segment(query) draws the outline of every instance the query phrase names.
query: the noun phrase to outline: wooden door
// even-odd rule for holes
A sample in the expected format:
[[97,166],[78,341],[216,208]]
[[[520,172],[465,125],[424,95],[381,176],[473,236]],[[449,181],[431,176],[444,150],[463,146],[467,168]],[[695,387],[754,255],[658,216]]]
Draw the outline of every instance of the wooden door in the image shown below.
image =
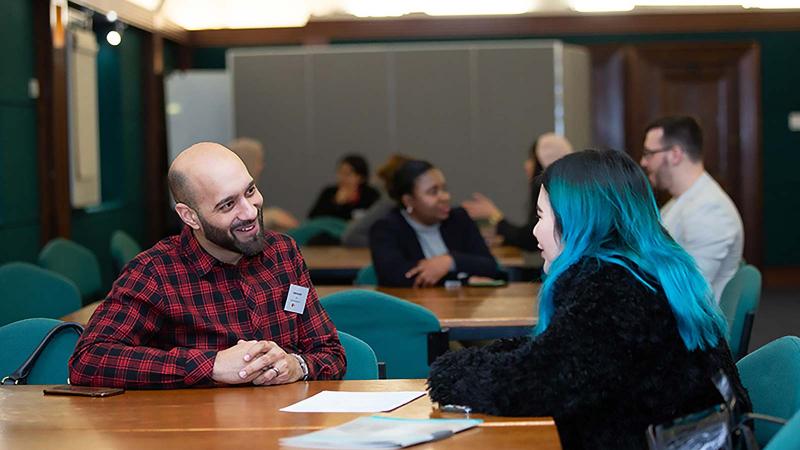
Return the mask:
[[[760,71],[759,48],[756,43],[672,43],[626,45],[613,48],[606,45],[593,50],[594,86],[596,131],[609,124],[624,123],[624,131],[605,130],[602,134],[596,133],[598,144],[618,147],[621,141],[633,158],[639,160],[647,123],[666,115],[683,114],[695,116],[704,132],[704,161],[706,169],[721,185],[737,205],[744,223],[745,235],[745,257],[747,261],[759,265],[762,259],[761,159],[760,154]],[[624,93],[608,99],[609,95],[620,91]],[[611,136],[614,142],[604,143]]]

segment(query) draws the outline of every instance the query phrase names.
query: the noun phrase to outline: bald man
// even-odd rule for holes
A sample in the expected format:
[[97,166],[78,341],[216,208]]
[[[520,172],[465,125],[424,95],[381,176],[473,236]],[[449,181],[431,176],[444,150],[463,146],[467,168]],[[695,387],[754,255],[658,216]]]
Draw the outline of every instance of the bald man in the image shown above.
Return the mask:
[[243,384],[268,385],[289,383],[305,379],[339,379],[345,372],[345,357],[334,326],[321,306],[300,252],[290,238],[264,229],[261,210],[263,199],[246,167],[234,153],[219,144],[199,143],[182,152],[169,169],[169,184],[176,201],[175,210],[184,224],[181,234],[164,239],[129,263],[90,320],[70,360],[70,380],[72,384],[150,389]]
[[462,206],[474,220],[487,220],[495,229],[496,236],[501,239],[503,245],[515,246],[527,251],[538,251],[538,241],[533,235],[533,228],[538,221],[536,210],[536,200],[539,194],[540,184],[536,180],[537,165],[543,170],[557,160],[573,151],[572,146],[567,139],[549,131],[539,136],[531,147],[528,158],[524,161],[523,166],[531,189],[528,222],[522,226],[511,223],[507,220],[502,212],[491,199],[480,193],[473,194],[472,198],[463,202]]

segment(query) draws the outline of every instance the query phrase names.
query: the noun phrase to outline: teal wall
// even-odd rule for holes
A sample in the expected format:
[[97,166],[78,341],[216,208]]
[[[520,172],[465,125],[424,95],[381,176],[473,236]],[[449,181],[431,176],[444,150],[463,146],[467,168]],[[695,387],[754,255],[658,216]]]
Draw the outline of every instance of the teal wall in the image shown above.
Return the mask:
[[117,229],[125,230],[141,243],[145,244],[144,171],[144,128],[142,112],[142,49],[144,32],[130,27],[124,31],[122,43],[115,47],[108,44],[104,37],[110,29],[104,21],[96,21],[95,28],[100,46],[97,57],[98,75],[98,108],[101,156],[101,189],[102,205],[84,210],[72,210],[72,239],[92,250],[100,261],[104,283],[109,287],[115,275],[109,249],[110,234]]
[[790,111],[800,111],[800,32],[794,33],[766,33],[758,37],[762,45],[762,107],[763,161],[764,207],[765,261],[772,265],[800,265],[800,234],[797,230],[800,225],[800,132],[788,130],[788,115]]
[[[617,43],[683,41],[712,41],[716,42],[752,40],[758,42],[761,48],[762,103],[763,225],[764,263],[768,266],[800,266],[800,234],[796,231],[800,225],[800,132],[788,131],[787,118],[790,111],[800,111],[800,32],[742,32],[737,33],[658,34],[642,35],[565,36],[535,36],[546,39],[561,39],[566,42],[581,45],[607,43]],[[196,48],[192,55],[192,65],[197,68],[225,68],[225,48]]]
[[35,261],[39,248],[39,206],[37,160],[37,132],[36,101],[28,97],[28,81],[34,77],[35,59],[32,19],[32,6],[28,0],[5,0],[0,3],[0,55],[7,55],[0,69],[0,184],[3,188],[0,192],[0,263],[13,260]]
[[[96,208],[72,211],[72,239],[90,248],[99,258],[105,285],[109,288],[114,276],[108,246],[110,235],[116,228],[126,230],[140,242],[144,242],[143,169],[142,66],[141,56],[143,31],[128,27],[123,36],[123,42],[117,47],[112,47],[104,40],[105,30],[99,29],[98,78],[98,102],[102,180],[102,204]],[[37,130],[36,101],[28,97],[28,80],[35,77],[35,56],[32,9],[30,0],[3,0],[0,4],[0,55],[12,55],[0,69],[0,187],[0,263],[17,260],[34,262],[41,247],[37,159]]]

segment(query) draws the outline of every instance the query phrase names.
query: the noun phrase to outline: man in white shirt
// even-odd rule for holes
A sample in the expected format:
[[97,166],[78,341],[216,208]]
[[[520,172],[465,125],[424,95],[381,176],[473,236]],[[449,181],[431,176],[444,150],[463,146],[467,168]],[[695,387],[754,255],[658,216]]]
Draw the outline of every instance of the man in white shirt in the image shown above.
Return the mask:
[[694,118],[682,116],[660,118],[647,127],[641,164],[654,188],[668,191],[672,197],[661,209],[663,225],[674,239],[692,256],[712,288],[717,302],[723,289],[736,272],[742,259],[744,240],[743,224],[737,208],[718,183],[705,171],[702,158],[702,131]]

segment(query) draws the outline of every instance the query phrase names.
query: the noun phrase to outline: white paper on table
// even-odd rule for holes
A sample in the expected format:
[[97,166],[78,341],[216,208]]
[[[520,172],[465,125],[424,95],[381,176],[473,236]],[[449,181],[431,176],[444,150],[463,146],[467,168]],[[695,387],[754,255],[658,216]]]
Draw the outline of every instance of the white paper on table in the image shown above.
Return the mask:
[[480,424],[483,420],[457,419],[408,419],[372,416],[359,418],[341,425],[297,436],[279,439],[281,445],[296,447],[326,449],[395,449],[447,438],[458,432],[474,427]]
[[330,412],[365,413],[388,412],[427,394],[423,391],[372,392],[323,391],[315,395],[280,410],[286,412]]

